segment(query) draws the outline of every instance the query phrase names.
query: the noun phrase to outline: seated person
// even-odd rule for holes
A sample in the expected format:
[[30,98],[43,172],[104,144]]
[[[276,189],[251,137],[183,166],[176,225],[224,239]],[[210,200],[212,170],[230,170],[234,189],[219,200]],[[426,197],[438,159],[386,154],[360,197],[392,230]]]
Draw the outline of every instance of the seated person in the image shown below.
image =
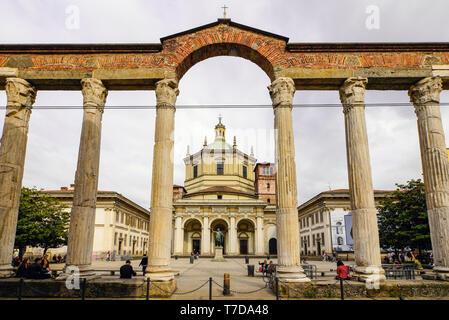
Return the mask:
[[259,262],[260,267],[259,270],[263,275],[265,272],[265,267],[267,264],[267,260],[262,261],[264,262]]
[[126,264],[121,267],[120,270],[120,278],[129,279],[133,278],[132,277],[132,276],[136,276],[136,272],[132,268],[130,260],[126,260]]
[[276,269],[275,266],[272,261],[270,261],[266,268],[266,271],[265,271],[267,275],[271,275],[274,274]]
[[383,258],[383,264],[390,264],[390,261],[388,256],[385,256],[384,260]]
[[40,258],[36,258],[34,263],[30,265],[27,269],[26,276],[26,278],[31,279],[47,279],[51,278],[51,274],[49,274],[47,270],[43,269],[41,263],[42,263],[42,259]]
[[338,260],[337,263],[337,274],[336,279],[339,280],[340,278],[345,280],[349,278],[349,268],[346,266],[344,264],[341,260]]
[[21,278],[26,276],[26,273],[28,268],[30,264],[30,259],[28,258],[24,258],[22,262],[19,265],[16,272],[15,277]]

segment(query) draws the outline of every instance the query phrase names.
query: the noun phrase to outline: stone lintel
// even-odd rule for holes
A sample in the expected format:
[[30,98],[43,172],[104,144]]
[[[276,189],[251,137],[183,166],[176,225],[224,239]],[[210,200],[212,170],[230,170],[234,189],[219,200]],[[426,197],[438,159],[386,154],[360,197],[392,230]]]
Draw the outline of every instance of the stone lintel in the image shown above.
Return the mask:
[[[337,90],[347,78],[356,77],[364,77],[369,79],[367,90],[408,90],[410,86],[423,78],[439,75],[443,79],[443,89],[449,89],[449,69],[444,65],[435,65],[425,69],[366,68],[352,69],[326,69],[292,68],[284,69],[276,71],[276,77],[289,77],[293,79],[297,90]],[[139,68],[110,70],[100,69],[77,71],[20,70],[16,68],[0,68],[0,89],[4,90],[4,82],[1,70],[17,70],[17,77],[28,80],[39,90],[81,90],[80,79],[93,77],[101,80],[109,90],[154,90],[157,82],[165,78],[175,78],[175,71],[164,68]],[[4,71],[9,73],[14,71]]]

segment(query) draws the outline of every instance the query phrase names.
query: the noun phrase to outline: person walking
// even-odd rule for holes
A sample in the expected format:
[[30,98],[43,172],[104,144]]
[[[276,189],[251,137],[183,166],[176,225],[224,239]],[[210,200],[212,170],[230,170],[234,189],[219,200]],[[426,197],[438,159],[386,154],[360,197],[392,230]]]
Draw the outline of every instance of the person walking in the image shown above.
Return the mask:
[[138,265],[142,267],[142,271],[144,277],[145,276],[146,270],[148,263],[148,258],[145,253],[142,258],[141,261]]
[[130,260],[126,260],[126,263],[120,269],[120,278],[125,279],[131,279],[132,277],[137,275],[135,271],[133,269]]
[[109,250],[106,254],[106,261],[109,262],[110,260],[110,252]]

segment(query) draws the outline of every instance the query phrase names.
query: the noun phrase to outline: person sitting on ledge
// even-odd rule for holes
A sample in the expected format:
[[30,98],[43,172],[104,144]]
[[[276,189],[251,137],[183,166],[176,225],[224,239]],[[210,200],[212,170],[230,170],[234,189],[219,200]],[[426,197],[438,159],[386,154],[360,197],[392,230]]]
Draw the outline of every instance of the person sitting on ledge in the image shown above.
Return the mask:
[[132,268],[130,260],[126,260],[126,264],[121,267],[120,270],[120,278],[126,279],[130,279],[133,277],[131,276],[136,276],[136,272]]
[[347,281],[349,273],[349,268],[346,266],[344,264],[341,260],[338,260],[337,263],[337,274],[336,279],[339,280],[340,278]]
[[27,269],[26,274],[26,278],[31,279],[47,279],[51,278],[51,274],[45,269],[43,269],[42,264],[41,266],[42,260],[41,258],[36,258],[34,263],[30,265]]

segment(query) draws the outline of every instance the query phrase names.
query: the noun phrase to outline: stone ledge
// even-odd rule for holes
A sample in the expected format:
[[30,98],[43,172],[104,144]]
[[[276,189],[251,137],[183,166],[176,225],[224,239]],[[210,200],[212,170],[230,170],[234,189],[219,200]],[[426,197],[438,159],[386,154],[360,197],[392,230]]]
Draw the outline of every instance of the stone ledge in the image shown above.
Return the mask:
[[[85,298],[142,298],[146,297],[147,285],[143,278],[139,279],[118,279],[98,278],[100,279],[87,280]],[[37,298],[64,298],[81,299],[81,289],[71,289],[67,289],[65,281],[52,279],[38,280],[25,279],[22,291],[22,297]],[[7,279],[0,279],[0,298],[11,298],[18,297],[19,291],[20,279],[16,278],[11,278]],[[177,281],[174,279],[167,282],[156,282],[158,288],[150,283],[150,289],[149,291],[150,297],[170,297],[177,286]],[[80,280],[80,288],[83,286]]]
[[[350,298],[364,298],[368,296],[376,298],[409,297],[435,297],[433,298],[449,297],[449,282],[441,281],[391,281],[387,280],[385,283],[380,285],[380,289],[367,289],[364,283],[352,281],[344,284],[344,296]],[[340,284],[333,282],[314,282],[310,283],[288,283],[286,284],[279,282],[279,296],[284,297],[304,299],[325,298],[340,298]],[[273,285],[273,292],[275,293],[275,288]]]

